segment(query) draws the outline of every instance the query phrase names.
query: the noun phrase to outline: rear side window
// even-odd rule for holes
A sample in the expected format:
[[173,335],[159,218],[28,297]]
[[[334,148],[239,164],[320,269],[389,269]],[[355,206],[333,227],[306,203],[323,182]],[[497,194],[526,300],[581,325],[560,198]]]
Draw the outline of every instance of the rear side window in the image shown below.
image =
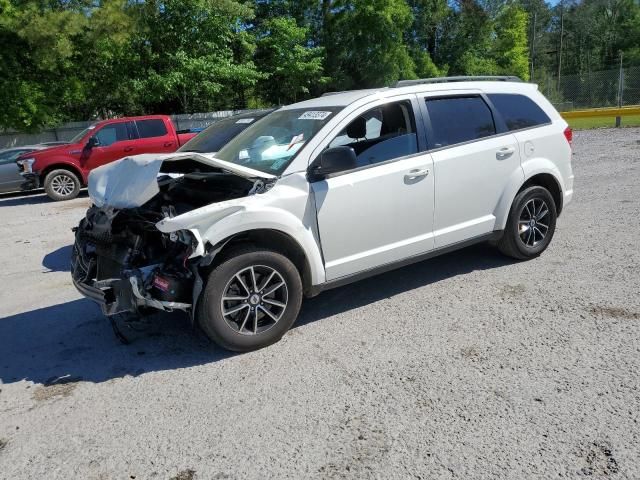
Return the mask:
[[511,131],[534,127],[551,123],[550,119],[544,111],[532,100],[524,95],[510,94],[489,94],[488,96],[491,101],[504,120],[509,130]]
[[137,126],[140,138],[146,138],[159,137],[167,135],[167,130],[164,121],[159,119],[152,119],[148,120],[135,121]]
[[494,119],[490,109],[481,97],[455,97],[447,98],[425,99],[432,127],[432,148],[440,148],[479,139],[496,134]]

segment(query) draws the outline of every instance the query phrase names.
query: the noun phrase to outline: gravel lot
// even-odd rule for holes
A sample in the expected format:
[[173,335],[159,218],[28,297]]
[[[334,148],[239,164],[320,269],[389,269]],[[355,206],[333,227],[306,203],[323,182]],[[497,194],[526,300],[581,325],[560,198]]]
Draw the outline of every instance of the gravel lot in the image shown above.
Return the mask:
[[136,340],[129,346],[119,344],[97,307],[74,291],[68,271],[71,231],[90,203],[86,197],[65,203],[51,203],[42,195],[0,197],[0,278],[4,288],[0,308],[0,478],[164,479],[363,478],[640,478],[640,380],[640,248],[640,128],[578,132],[575,137],[576,196],[559,221],[555,240],[541,259],[514,264],[487,246],[477,246],[333,291],[306,302],[299,323],[279,344],[255,353],[233,356],[214,347],[201,335],[194,335],[185,316],[161,316],[144,332],[128,332]]

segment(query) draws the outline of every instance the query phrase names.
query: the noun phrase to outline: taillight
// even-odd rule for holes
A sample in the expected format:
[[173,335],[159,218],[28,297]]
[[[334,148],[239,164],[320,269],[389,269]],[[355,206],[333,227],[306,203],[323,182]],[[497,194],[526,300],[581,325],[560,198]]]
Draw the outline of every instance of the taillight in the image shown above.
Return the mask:
[[567,127],[564,131],[564,135],[566,139],[570,146],[572,145],[573,135],[572,129],[569,127]]

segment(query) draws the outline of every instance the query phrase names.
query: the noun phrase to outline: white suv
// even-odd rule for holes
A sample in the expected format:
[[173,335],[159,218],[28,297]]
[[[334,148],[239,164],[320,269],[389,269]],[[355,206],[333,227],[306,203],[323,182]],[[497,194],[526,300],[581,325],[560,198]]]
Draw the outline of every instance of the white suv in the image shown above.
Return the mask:
[[144,155],[125,159],[92,171],[88,187],[94,204],[77,228],[72,270],[75,286],[85,295],[101,303],[106,315],[155,309],[188,311],[209,337],[228,350],[247,351],[277,342],[296,320],[303,296],[314,296],[321,291],[481,241],[493,240],[504,254],[523,260],[539,256],[550,244],[559,214],[572,198],[571,129],[535,86],[510,77],[407,80],[391,88],[342,92],[284,107],[257,121],[214,155],[189,153],[162,156]]

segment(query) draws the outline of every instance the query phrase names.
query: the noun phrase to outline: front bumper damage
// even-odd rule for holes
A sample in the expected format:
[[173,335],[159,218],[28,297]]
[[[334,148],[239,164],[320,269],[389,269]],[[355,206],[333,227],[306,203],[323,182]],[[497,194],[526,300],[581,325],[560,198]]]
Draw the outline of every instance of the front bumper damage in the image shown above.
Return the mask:
[[[163,311],[171,311],[178,310],[187,311],[191,309],[192,303],[162,300],[154,297],[149,293],[156,278],[161,275],[164,266],[160,264],[151,265],[140,268],[127,268],[123,262],[120,268],[116,269],[112,278],[104,278],[99,272],[100,262],[107,262],[114,265],[114,258],[109,258],[99,255],[101,248],[104,252],[105,248],[86,236],[82,222],[75,232],[76,239],[73,249],[71,263],[72,282],[78,291],[84,296],[99,304],[104,314],[110,316],[125,313],[138,313],[145,307],[152,308]],[[126,255],[122,248],[112,248],[107,250]]]
[[20,185],[21,190],[26,191],[40,188],[40,177],[35,173],[21,173],[21,174],[25,181]]

